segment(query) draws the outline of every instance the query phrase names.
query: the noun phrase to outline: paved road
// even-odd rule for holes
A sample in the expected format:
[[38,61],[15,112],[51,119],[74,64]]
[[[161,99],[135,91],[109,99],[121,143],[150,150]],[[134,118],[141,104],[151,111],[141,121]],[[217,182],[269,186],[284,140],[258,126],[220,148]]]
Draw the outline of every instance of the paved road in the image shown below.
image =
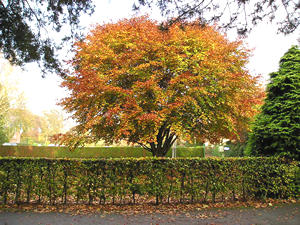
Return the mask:
[[234,209],[215,209],[196,211],[192,211],[173,215],[159,214],[150,214],[126,215],[113,213],[111,214],[105,214],[97,213],[89,215],[73,215],[62,213],[44,213],[22,212],[0,212],[0,225],[99,225],[117,225],[121,224],[125,225],[134,224],[156,224],[160,225],[165,224],[191,225],[198,224],[215,224],[246,225],[250,224],[263,225],[300,225],[300,203],[297,204],[288,204],[275,207],[255,209],[254,208]]

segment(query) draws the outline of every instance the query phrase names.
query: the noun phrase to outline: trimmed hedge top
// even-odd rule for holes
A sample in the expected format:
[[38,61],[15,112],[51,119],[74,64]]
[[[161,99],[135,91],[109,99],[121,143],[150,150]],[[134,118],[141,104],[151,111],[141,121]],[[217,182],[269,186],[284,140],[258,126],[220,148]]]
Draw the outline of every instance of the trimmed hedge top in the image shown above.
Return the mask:
[[[36,157],[59,158],[110,158],[145,157],[150,157],[151,153],[140,147],[88,147],[76,149],[72,151],[65,147],[58,147],[36,146],[0,146],[0,156],[30,157]],[[179,147],[176,149],[178,157],[204,157],[204,149],[201,145],[200,147]],[[167,153],[167,157],[171,157],[171,150]]]

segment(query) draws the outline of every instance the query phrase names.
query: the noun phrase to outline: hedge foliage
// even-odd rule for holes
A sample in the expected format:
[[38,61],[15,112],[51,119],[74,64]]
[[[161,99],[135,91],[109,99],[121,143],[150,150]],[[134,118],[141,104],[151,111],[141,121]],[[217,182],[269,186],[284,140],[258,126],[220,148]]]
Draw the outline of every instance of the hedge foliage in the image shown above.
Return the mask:
[[164,202],[182,202],[215,201],[238,198],[245,199],[270,197],[277,198],[287,198],[296,196],[299,192],[299,175],[299,168],[296,162],[288,162],[278,158],[225,158],[221,159],[181,158],[172,159],[168,158],[142,158],[112,159],[65,159],[19,158],[4,157],[0,159],[0,203],[6,204],[10,203],[35,202],[48,204],[73,203],[105,204],[109,203],[114,204],[135,203],[142,201],[159,203]]
[[[0,146],[0,156],[30,157],[63,158],[122,158],[135,157],[133,158],[142,157],[150,157],[151,153],[147,151],[140,147],[89,147],[76,149],[72,151],[65,147],[56,147],[34,146]],[[177,157],[204,157],[204,150],[202,146],[198,147],[177,147]],[[166,157],[171,157],[171,150],[167,153]]]

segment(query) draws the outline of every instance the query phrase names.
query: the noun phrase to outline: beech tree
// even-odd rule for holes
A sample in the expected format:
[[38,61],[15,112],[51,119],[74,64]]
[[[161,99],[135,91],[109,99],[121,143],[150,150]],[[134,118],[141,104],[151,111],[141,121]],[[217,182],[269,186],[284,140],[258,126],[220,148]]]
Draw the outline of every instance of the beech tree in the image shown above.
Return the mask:
[[256,156],[272,156],[276,155],[283,156],[298,160],[300,159],[300,108],[300,50],[298,46],[294,46],[288,50],[280,60],[278,72],[270,73],[270,82],[267,87],[267,96],[261,112],[257,117],[253,126],[253,130],[251,134],[247,148],[248,154]]
[[241,42],[230,42],[212,27],[201,27],[191,22],[182,27],[180,23],[175,23],[166,31],[159,30],[159,24],[144,17],[138,17],[112,24],[97,25],[86,38],[74,45],[75,56],[70,63],[75,70],[64,78],[62,85],[69,90],[70,95],[61,102],[65,109],[72,114],[78,125],[66,139],[75,145],[87,141],[96,141],[102,139],[109,143],[125,140],[129,143],[139,144],[156,156],[164,156],[177,138],[188,140],[195,137],[199,140],[208,140],[213,143],[218,142],[223,138],[237,139],[237,131],[243,127],[247,127],[250,120],[257,112],[256,104],[260,104],[263,93],[257,83],[257,79],[251,76],[245,68],[248,58],[248,50],[244,49]]

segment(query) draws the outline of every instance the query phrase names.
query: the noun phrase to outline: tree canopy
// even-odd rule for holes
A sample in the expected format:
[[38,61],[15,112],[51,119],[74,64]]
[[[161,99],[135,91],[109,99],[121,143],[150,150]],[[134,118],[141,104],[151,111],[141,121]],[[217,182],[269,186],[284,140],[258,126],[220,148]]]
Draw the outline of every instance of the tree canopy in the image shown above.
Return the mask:
[[242,42],[230,42],[211,27],[200,27],[192,22],[183,27],[179,23],[173,24],[168,31],[159,30],[159,24],[144,17],[138,17],[112,24],[99,25],[84,39],[74,45],[75,56],[71,62],[75,70],[64,78],[62,85],[68,89],[71,94],[61,102],[67,111],[73,113],[73,118],[78,123],[77,130],[78,142],[84,136],[88,136],[90,140],[95,141],[102,139],[109,143],[122,140],[139,144],[157,156],[164,156],[177,138],[188,140],[193,137],[217,143],[222,138],[237,138],[237,130],[242,127],[246,127],[250,119],[256,112],[255,105],[260,103],[262,92],[257,85],[257,80],[250,75],[244,67],[248,59],[248,51],[242,47]]
[[267,96],[261,112],[257,117],[253,126],[253,130],[250,136],[248,151],[251,154],[257,156],[269,156],[278,155],[293,158],[299,160],[300,158],[300,107],[300,50],[298,46],[294,46],[288,50],[280,60],[278,72],[270,73],[270,82],[267,87]]
[[[21,65],[30,62],[38,62],[45,73],[47,71],[61,72],[60,64],[57,55],[57,50],[61,47],[62,43],[71,37],[77,36],[78,32],[79,17],[81,13],[92,13],[94,7],[91,0],[84,1],[80,0],[70,1],[72,0],[53,0],[49,1],[37,0],[12,0],[4,1],[0,0],[0,51],[4,53],[4,57],[14,64]],[[62,32],[62,27],[65,30]]]
[[235,28],[239,34],[246,34],[256,25],[265,19],[276,22],[280,33],[288,34],[294,32],[298,27],[300,23],[300,5],[299,1],[295,0],[273,1],[275,0],[227,0],[223,1],[215,0],[193,0],[189,1],[185,0],[138,0],[134,7],[135,10],[145,7],[152,8],[157,5],[163,17],[168,18],[169,24],[171,24],[178,21],[187,20],[198,18],[199,21],[204,24],[213,24],[217,22],[220,28],[229,29]]

